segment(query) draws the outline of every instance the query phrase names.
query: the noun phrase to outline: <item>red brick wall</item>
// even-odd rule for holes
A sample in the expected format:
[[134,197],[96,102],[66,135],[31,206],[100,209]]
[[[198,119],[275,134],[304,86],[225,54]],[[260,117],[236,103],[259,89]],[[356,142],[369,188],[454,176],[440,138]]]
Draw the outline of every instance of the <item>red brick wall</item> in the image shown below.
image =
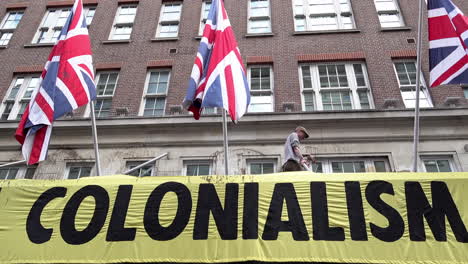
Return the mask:
[[[300,110],[300,93],[298,67],[299,62],[349,59],[366,61],[374,99],[377,108],[382,109],[385,99],[398,99],[403,106],[393,67],[392,58],[413,58],[416,45],[407,43],[407,39],[416,38],[417,18],[417,3],[412,0],[399,0],[409,30],[401,31],[381,31],[373,0],[353,0],[352,5],[358,33],[330,33],[310,35],[294,35],[294,24],[291,0],[271,0],[272,26],[274,37],[247,37],[247,0],[226,1],[226,5],[245,63],[272,63],[274,71],[276,111],[282,111],[282,102],[295,102]],[[155,35],[162,0],[138,0],[138,11],[131,41],[127,43],[111,44],[103,43],[108,38],[119,2],[114,0],[84,1],[88,3],[97,3],[97,11],[90,29],[96,66],[119,63],[120,69],[120,76],[114,99],[114,107],[127,107],[132,115],[137,115],[141,101],[147,70],[152,67],[172,67],[172,74],[167,105],[179,105],[183,100],[198,45],[197,39],[202,0],[184,1],[179,39],[174,41],[150,41]],[[0,50],[0,59],[2,66],[0,73],[0,98],[3,98],[18,67],[34,67],[44,64],[51,49],[50,47],[24,47],[30,45],[48,5],[62,5],[70,1],[30,0],[0,0],[0,15],[2,19],[8,8],[26,7],[25,14],[8,47]],[[447,97],[463,97],[462,88],[455,86],[431,88],[431,94],[436,105],[441,107]],[[423,66],[424,77],[428,83],[427,41],[425,44]],[[468,14],[468,1],[454,0],[464,12]],[[177,53],[169,53],[170,49],[177,49]]]

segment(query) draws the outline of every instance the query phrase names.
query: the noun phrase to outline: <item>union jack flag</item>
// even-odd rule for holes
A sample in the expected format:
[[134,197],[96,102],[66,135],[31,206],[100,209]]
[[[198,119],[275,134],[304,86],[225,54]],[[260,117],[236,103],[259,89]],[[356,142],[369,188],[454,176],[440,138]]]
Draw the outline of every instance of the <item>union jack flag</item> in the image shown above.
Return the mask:
[[250,89],[247,80],[244,67],[241,56],[224,4],[223,0],[214,0],[212,2],[195,62],[192,72],[186,97],[184,101],[184,105],[190,111],[194,113],[195,119],[199,120],[202,109],[208,107],[214,107],[223,108],[229,112],[232,121],[236,122],[245,114],[250,103]]
[[96,98],[96,91],[94,80],[91,45],[83,9],[82,0],[76,0],[71,13],[49,57],[41,76],[41,85],[33,94],[30,102],[25,111],[15,135],[16,139],[22,146],[23,155],[29,165],[45,160],[51,135],[53,121],[59,118],[79,107],[87,104]]
[[455,6],[451,0],[428,0],[428,8],[429,12],[428,17],[429,21],[428,25],[429,31],[429,48],[431,87],[447,84],[464,84],[468,83],[468,18]]

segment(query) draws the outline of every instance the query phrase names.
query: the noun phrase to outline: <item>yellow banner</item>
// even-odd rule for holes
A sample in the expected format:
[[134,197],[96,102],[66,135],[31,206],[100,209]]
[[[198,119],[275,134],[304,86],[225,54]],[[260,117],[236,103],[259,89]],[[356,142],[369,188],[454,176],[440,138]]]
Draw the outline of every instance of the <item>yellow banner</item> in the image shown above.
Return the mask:
[[0,181],[0,263],[62,263],[181,262],[185,263],[258,261],[269,262],[328,262],[361,263],[468,263],[468,173],[428,174],[339,174],[332,175],[299,173],[273,175],[226,177],[159,177],[137,178],[124,176],[102,177],[63,181],[30,181],[26,180]]

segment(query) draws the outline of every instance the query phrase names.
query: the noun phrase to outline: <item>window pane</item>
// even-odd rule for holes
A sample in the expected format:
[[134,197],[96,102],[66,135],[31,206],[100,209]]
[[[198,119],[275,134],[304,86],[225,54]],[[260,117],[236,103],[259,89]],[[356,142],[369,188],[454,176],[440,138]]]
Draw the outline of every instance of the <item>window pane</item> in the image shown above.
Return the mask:
[[383,161],[376,161],[375,160],[374,165],[376,172],[387,172],[386,165],[387,164]]
[[354,163],[352,162],[343,162],[342,164],[343,168],[343,172],[348,173],[353,173],[355,172],[354,167]]
[[450,167],[450,162],[447,160],[438,160],[437,163],[439,170],[439,172],[452,172],[451,165]]
[[197,176],[198,174],[198,166],[196,165],[187,165],[187,176]]
[[8,44],[12,37],[13,33],[7,32],[1,33],[0,31],[0,46],[4,46]]
[[437,165],[437,162],[434,160],[428,160],[424,161],[424,162],[426,169],[427,172],[439,172]]
[[210,166],[208,165],[199,165],[199,174],[197,174],[201,176],[204,175],[209,175],[210,173]]
[[370,107],[368,91],[358,91],[358,95],[360,100],[361,108],[362,109],[370,109]]
[[93,168],[89,167],[84,167],[82,168],[81,169],[80,178],[83,177],[87,177],[91,176],[91,169]]
[[322,164],[321,162],[315,162],[317,163],[313,163],[312,166],[313,172],[318,173],[323,173],[323,169]]
[[315,109],[315,102],[314,93],[312,92],[304,92],[304,99],[305,107],[305,111],[314,111]]
[[464,88],[464,95],[467,100],[468,98],[468,88]]
[[17,79],[14,85],[9,94],[8,99],[13,99],[13,101],[16,97],[24,81],[24,78],[17,78]]
[[271,26],[270,19],[264,19],[260,20],[250,20],[249,23],[249,33],[267,33],[271,32]]
[[27,168],[26,171],[25,175],[25,179],[33,179],[36,169],[37,168]]
[[252,96],[251,97],[251,104],[250,104],[248,112],[272,112],[273,110],[273,100],[272,95],[268,96],[258,96],[254,95]]
[[250,169],[250,173],[253,174],[262,174],[262,165],[258,163],[253,163],[252,165],[251,163]]
[[332,169],[333,173],[342,173],[343,171],[342,163],[334,162],[332,164]]
[[363,71],[362,66],[361,64],[354,64],[353,66],[356,79],[357,86],[360,87],[364,87],[366,86],[366,82]]
[[68,179],[78,179],[80,172],[80,168],[78,167],[71,167],[69,172]]
[[264,163],[263,166],[263,174],[270,174],[274,173],[274,164],[272,163]]
[[9,116],[14,105],[14,102],[7,102],[4,110],[1,117],[1,120],[7,120]]
[[17,12],[11,12],[7,14],[7,18],[2,28],[3,29],[16,29],[16,28],[20,21],[23,15],[23,11],[19,11]]
[[305,89],[310,88],[312,88],[312,84],[310,68],[309,66],[305,66],[301,67],[302,71],[303,83]]

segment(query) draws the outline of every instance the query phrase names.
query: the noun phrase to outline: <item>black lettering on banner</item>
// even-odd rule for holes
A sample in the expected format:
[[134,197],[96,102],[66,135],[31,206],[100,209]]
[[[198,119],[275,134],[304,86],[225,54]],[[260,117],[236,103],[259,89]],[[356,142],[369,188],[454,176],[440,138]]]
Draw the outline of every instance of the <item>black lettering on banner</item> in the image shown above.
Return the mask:
[[[296,192],[292,183],[277,183],[275,185],[265,226],[262,236],[262,240],[277,240],[280,231],[286,231],[291,232],[294,240],[299,241],[309,241],[309,236],[305,224],[300,206],[297,197]],[[286,201],[289,221],[282,221],[282,212],[284,201]]]
[[259,183],[246,183],[244,186],[244,192],[243,227],[243,239],[247,240],[248,239],[258,239],[258,233],[259,201]]
[[370,224],[371,233],[372,233],[374,237],[386,242],[394,242],[400,239],[403,235],[405,226],[403,219],[399,213],[392,207],[383,201],[380,196],[383,194],[395,195],[393,187],[391,183],[384,181],[371,181],[366,188],[366,198],[369,204],[377,211],[385,217],[386,217],[389,223],[388,227],[383,228],[371,223]]
[[29,240],[33,243],[37,244],[41,244],[49,241],[51,238],[53,232],[53,228],[45,228],[41,223],[40,219],[43,211],[46,206],[53,200],[57,198],[64,198],[67,192],[67,189],[63,187],[54,187],[42,193],[33,205],[31,209],[27,218],[26,226],[26,230]]
[[225,200],[225,204],[223,209],[214,185],[212,184],[200,184],[199,189],[193,237],[194,240],[206,240],[208,237],[208,232],[210,213],[211,212],[215,221],[219,233],[222,240],[233,240],[237,239],[238,227],[238,203],[239,185],[234,183],[226,183]]
[[410,238],[413,241],[426,241],[426,237],[424,223],[425,218],[434,236],[437,241],[447,241],[446,226],[445,218],[447,218],[455,236],[458,242],[468,243],[468,234],[459,212],[447,186],[445,182],[431,182],[432,200],[433,205],[432,208],[419,182],[406,182],[405,186],[408,214],[408,219]]
[[326,182],[311,182],[310,186],[311,190],[312,213],[313,229],[313,239],[319,241],[317,240],[334,241],[344,241],[345,239],[344,229],[341,227],[330,227],[329,222],[328,207],[326,187]]
[[[73,245],[79,245],[87,243],[96,237],[104,225],[107,217],[109,206],[109,196],[107,192],[103,187],[95,185],[89,185],[82,188],[73,195],[65,206],[61,220],[60,227],[62,237],[66,243]],[[76,230],[76,218],[77,212],[83,200],[88,197],[93,197],[95,201],[95,207],[93,215],[89,224],[84,230],[80,231]]]
[[132,192],[134,186],[130,185],[121,185],[119,187],[114,205],[112,215],[110,221],[106,238],[106,241],[134,241],[136,233],[136,228],[125,228],[125,223],[126,217],[128,210]]
[[[174,239],[182,233],[189,222],[192,209],[192,200],[190,190],[183,184],[175,182],[168,182],[158,186],[150,195],[147,202],[144,215],[144,223],[145,229],[148,234],[153,240],[162,241],[166,241]],[[167,227],[165,227],[160,224],[159,217],[161,203],[165,195],[170,192],[176,193],[178,204],[176,215],[172,223]]]
[[364,215],[363,203],[361,191],[361,187],[360,182],[355,181],[353,182],[345,182],[345,186],[347,202],[348,214],[350,225],[350,231],[352,240],[357,241],[367,241],[368,239],[366,227],[366,221]]

